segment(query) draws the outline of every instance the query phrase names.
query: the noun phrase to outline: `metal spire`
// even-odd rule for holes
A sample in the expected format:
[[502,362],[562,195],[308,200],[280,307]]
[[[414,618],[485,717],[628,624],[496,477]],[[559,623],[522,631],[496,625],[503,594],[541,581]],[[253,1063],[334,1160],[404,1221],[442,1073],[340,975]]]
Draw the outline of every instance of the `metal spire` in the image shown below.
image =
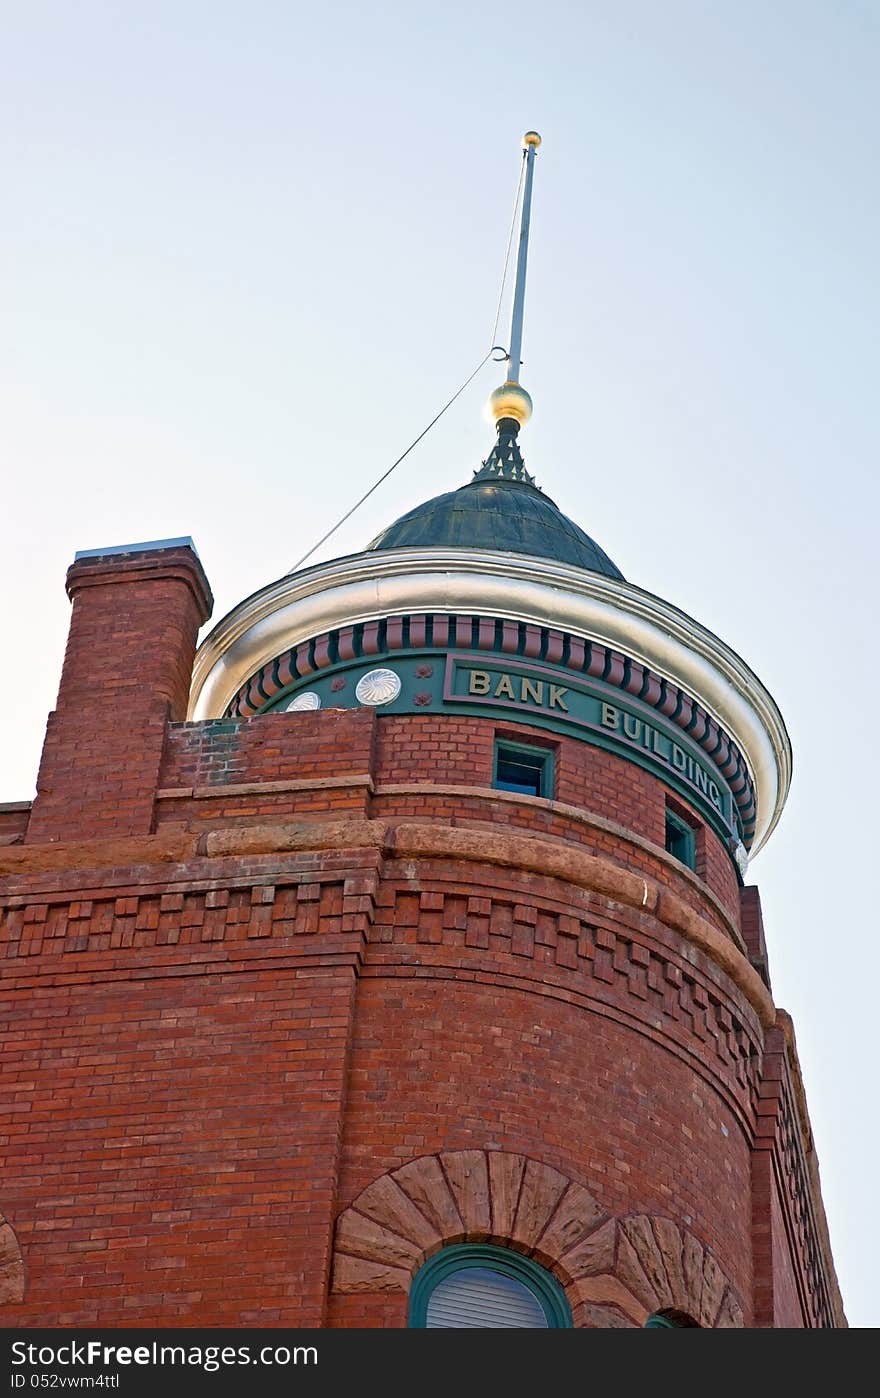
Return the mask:
[[521,352],[532,189],[535,157],[541,138],[537,132],[528,131],[523,138],[526,165],[521,214],[516,276],[512,309],[507,380],[489,396],[489,410],[499,427],[503,420],[516,423],[516,429],[527,421],[532,411],[531,398],[520,384]]
[[521,350],[531,202],[535,155],[542,138],[535,132],[527,132],[523,139],[526,163],[516,277],[511,324],[508,382],[518,383],[521,366]]

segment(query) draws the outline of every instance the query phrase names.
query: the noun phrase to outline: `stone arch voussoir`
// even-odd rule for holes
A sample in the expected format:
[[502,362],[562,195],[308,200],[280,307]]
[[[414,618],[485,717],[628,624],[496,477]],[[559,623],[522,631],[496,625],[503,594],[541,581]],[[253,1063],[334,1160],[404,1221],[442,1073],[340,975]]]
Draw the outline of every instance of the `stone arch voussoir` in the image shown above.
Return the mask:
[[692,1234],[667,1217],[629,1214],[616,1220],[616,1247],[613,1268],[607,1276],[588,1275],[581,1278],[576,1288],[577,1299],[584,1307],[590,1323],[597,1326],[622,1323],[605,1311],[610,1307],[621,1311],[633,1322],[642,1326],[648,1315],[662,1311],[684,1313],[702,1328],[736,1328],[744,1326],[743,1312],[733,1288],[712,1253]]
[[408,1291],[413,1277],[426,1259],[446,1245],[468,1241],[500,1243],[529,1256],[555,1274],[564,1286],[577,1323],[599,1327],[640,1326],[651,1312],[663,1309],[683,1310],[704,1326],[741,1326],[744,1320],[737,1299],[711,1253],[669,1219],[640,1215],[614,1219],[587,1189],[549,1165],[515,1153],[473,1149],[419,1157],[373,1181],[337,1219],[331,1289],[336,1293]]

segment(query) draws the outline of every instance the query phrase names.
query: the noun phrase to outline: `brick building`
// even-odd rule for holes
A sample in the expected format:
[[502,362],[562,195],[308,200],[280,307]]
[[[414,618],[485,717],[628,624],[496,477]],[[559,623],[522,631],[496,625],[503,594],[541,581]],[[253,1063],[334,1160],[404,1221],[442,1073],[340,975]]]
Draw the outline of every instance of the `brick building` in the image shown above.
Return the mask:
[[787,735],[774,701],[741,659],[695,621],[636,586],[531,482],[519,452],[517,420],[501,416],[496,447],[470,484],[410,512],[362,553],[291,574],[244,601],[195,646],[212,606],[209,585],[188,539],[80,554],[67,574],[72,617],[57,705],[48,722],[35,802],[0,807],[4,1185],[0,1288],[6,1325],[331,1326],[491,1323],[589,1326],[843,1326],[791,1021],[772,999],[758,891],[741,880],[748,854],[766,841],[783,808],[791,768]]
[[749,857],[769,839],[786,799],[792,761],[787,733],[773,699],[743,661],[693,618],[626,581],[610,558],[533,483],[518,446],[532,404],[517,380],[535,135],[525,135],[523,210],[507,380],[491,397],[498,440],[471,482],[404,515],[361,553],[291,573],[242,602],[195,647],[213,605],[209,585],[188,538],[78,554],[66,577],[72,618],[56,708],[49,719],[34,802],[0,806],[0,956],[4,1041],[0,1122],[5,1161],[0,1222],[0,1315],[7,1326],[823,1327],[844,1325],[791,1020],[773,1004],[758,889],[743,883]]

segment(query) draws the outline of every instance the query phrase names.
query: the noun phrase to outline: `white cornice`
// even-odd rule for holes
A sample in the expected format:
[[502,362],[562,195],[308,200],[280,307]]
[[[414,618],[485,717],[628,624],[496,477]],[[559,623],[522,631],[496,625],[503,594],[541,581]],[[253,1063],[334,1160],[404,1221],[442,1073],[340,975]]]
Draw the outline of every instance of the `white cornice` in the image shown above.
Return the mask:
[[782,717],[771,695],[740,657],[711,632],[676,607],[628,583],[554,561],[518,554],[450,548],[407,548],[359,554],[320,565],[280,579],[247,598],[222,619],[200,646],[195,662],[189,709],[190,719],[219,718],[242,684],[259,668],[285,650],[333,628],[396,615],[436,611],[486,615],[557,628],[612,647],[641,662],[697,699],[740,747],[756,787],[757,815],[753,857],[771,833],[782,811],[791,779],[791,747]]

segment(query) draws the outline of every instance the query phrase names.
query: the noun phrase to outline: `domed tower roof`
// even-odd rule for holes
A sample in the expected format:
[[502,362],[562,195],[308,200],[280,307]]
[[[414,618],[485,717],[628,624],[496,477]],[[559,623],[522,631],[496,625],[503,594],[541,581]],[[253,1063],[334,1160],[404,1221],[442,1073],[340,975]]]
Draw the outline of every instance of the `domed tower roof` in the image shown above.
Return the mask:
[[[302,568],[338,524],[284,576],[245,599],[217,625],[200,647],[194,668],[189,717],[198,719],[374,705],[390,716],[426,714],[520,719],[612,752],[653,773],[701,812],[743,871],[748,852],[758,851],[779,819],[790,781],[791,751],[784,723],[772,698],[740,658],[694,619],[629,583],[605,552],[538,487],[524,465],[517,436],[532,414],[531,396],[519,382],[532,172],[540,136],[530,131],[524,138],[520,231],[509,346],[502,351],[507,377],[489,396],[498,439],[469,483],[421,503],[383,530],[363,552]],[[475,376],[476,370],[440,412],[445,412]]]
[[457,490],[434,497],[400,517],[373,540],[367,552],[399,548],[451,546],[527,554],[577,566],[622,581],[623,574],[593,539],[559,510],[555,503],[536,486],[533,479],[526,471],[517,441],[519,423],[512,418],[502,418],[498,424],[498,440],[490,455],[472,481]]

